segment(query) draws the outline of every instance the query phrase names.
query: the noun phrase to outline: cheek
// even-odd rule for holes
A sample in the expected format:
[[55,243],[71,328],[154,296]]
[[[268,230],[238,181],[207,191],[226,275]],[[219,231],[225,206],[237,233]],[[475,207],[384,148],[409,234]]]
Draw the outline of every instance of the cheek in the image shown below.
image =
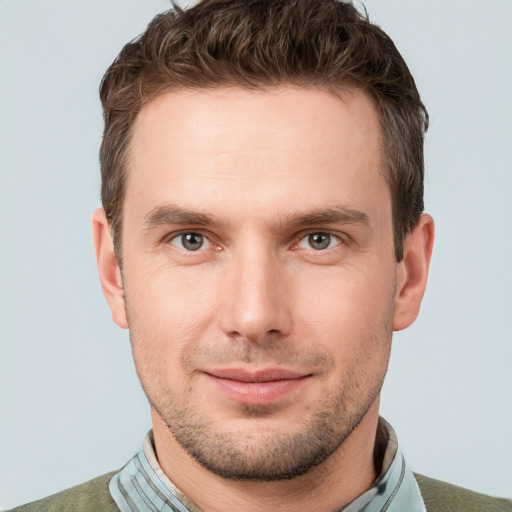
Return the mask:
[[216,300],[215,275],[206,276],[195,267],[183,267],[178,269],[167,263],[159,266],[153,265],[132,274],[138,277],[135,281],[125,280],[125,290],[129,315],[138,322],[148,324],[148,329],[153,330],[163,329],[168,330],[172,326],[170,333],[177,333],[183,330],[193,330],[211,316]]
[[[394,306],[395,284],[394,273],[389,270],[378,271],[370,265],[366,268],[353,269],[349,268],[333,269],[327,272],[310,271],[310,276],[307,272],[303,272],[296,288],[296,299],[297,309],[301,311],[301,316],[305,315],[316,325],[344,326],[348,329],[379,324],[379,320],[390,315]],[[340,327],[339,332],[345,330]]]
[[180,372],[181,362],[187,353],[196,349],[200,342],[210,330],[215,318],[217,299],[215,291],[218,288],[212,278],[206,279],[195,271],[184,269],[177,270],[164,265],[146,271],[142,269],[135,273],[133,266],[126,276],[137,276],[137,279],[125,279],[125,296],[132,348],[138,372],[151,372],[153,368],[173,368],[173,375]]
[[[359,271],[349,272],[345,271],[335,271],[321,280],[309,280],[314,286],[304,280],[297,295],[295,314],[297,333],[306,341],[313,340],[324,348],[337,361],[340,368],[348,369],[348,362],[353,361],[353,367],[386,364],[392,333],[392,324],[394,305],[394,282],[392,278],[384,279],[377,274]],[[388,272],[384,275],[393,276]]]

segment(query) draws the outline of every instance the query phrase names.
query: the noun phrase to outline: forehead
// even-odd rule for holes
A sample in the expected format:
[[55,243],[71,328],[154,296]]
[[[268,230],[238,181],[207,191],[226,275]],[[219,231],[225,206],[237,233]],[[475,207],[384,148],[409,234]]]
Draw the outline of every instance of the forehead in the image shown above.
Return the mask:
[[307,196],[313,193],[324,201],[349,203],[364,200],[364,190],[374,193],[386,186],[381,171],[381,128],[372,100],[358,89],[348,89],[337,95],[323,90],[282,87],[273,90],[257,91],[234,88],[170,92],[160,96],[142,109],[136,121],[131,142],[125,206],[131,201],[150,203],[193,199],[202,204],[215,203],[215,198],[245,207],[257,197],[260,206],[286,205],[286,196],[294,195],[297,201],[307,201]]

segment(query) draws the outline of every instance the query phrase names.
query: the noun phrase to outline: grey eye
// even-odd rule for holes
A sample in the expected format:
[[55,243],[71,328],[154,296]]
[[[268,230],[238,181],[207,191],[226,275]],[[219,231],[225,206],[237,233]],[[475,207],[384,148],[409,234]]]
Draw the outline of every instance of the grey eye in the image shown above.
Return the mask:
[[308,242],[311,247],[316,250],[321,250],[325,249],[330,246],[331,240],[331,235],[328,233],[315,233],[308,236]]
[[204,248],[205,244],[205,240],[204,236],[198,233],[193,232],[189,232],[177,236],[171,240],[171,244],[181,249],[184,249],[188,251],[197,251]]
[[181,239],[183,247],[188,250],[195,251],[201,248],[203,244],[203,236],[199,234],[195,233],[191,233],[182,235]]

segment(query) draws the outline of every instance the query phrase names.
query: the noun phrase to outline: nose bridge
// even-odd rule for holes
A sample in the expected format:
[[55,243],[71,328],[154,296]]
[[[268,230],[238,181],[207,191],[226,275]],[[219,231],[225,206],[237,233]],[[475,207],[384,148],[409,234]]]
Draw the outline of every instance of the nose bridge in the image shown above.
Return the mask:
[[222,318],[222,328],[228,335],[239,335],[251,341],[258,342],[270,333],[288,334],[291,320],[283,286],[283,272],[282,263],[271,247],[255,243],[243,245],[234,252],[227,273],[224,307]]

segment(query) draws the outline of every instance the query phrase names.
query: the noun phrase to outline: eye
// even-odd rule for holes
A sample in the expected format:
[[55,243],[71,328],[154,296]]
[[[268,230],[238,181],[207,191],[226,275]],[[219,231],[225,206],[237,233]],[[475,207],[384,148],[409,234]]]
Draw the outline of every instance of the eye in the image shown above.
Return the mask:
[[209,240],[199,233],[193,232],[187,232],[174,237],[170,241],[171,244],[179,248],[188,251],[196,251],[208,249],[211,245]]
[[332,248],[340,244],[341,242],[340,238],[336,236],[329,233],[323,232],[316,232],[308,235],[300,240],[296,247],[303,249],[313,249],[317,251],[320,251]]

